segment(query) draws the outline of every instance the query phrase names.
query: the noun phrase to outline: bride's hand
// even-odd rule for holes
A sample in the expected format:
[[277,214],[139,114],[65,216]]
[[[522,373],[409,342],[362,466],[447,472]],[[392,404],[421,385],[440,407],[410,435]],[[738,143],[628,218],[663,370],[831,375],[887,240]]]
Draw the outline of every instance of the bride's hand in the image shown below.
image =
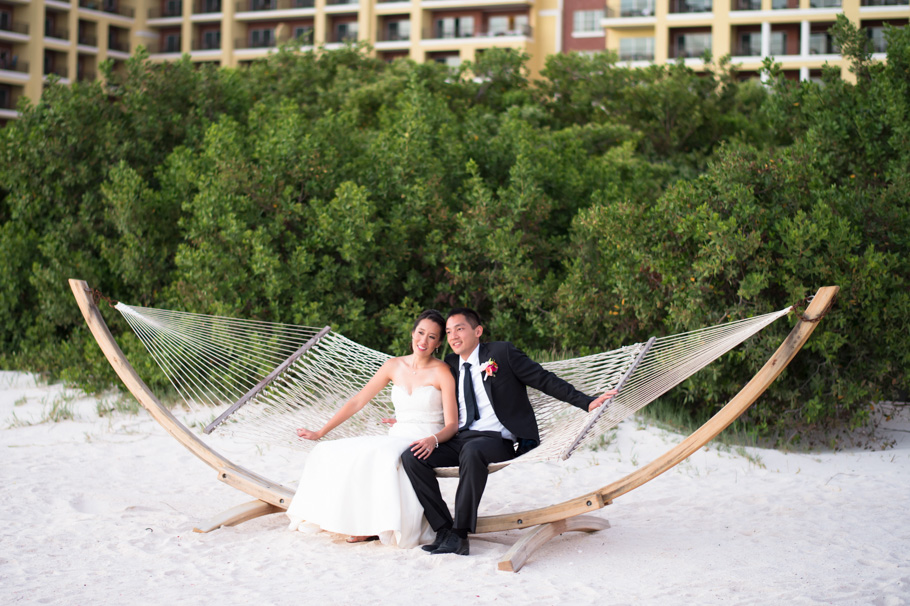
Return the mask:
[[414,454],[415,457],[419,459],[425,459],[430,456],[435,449],[436,445],[436,439],[432,436],[418,440],[412,443],[410,449]]
[[379,420],[381,421],[381,423],[391,426],[394,426],[395,423],[397,423],[397,419],[393,418],[383,418]]
[[296,431],[297,435],[301,438],[309,440],[317,440],[321,437],[317,432],[311,431],[305,428],[298,428]]

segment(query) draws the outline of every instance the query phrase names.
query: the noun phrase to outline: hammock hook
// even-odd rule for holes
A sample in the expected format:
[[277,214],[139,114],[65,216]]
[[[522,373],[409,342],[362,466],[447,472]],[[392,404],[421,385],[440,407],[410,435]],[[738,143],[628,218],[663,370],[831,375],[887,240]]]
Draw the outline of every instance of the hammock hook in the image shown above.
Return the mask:
[[[815,318],[810,318],[798,310],[798,308],[806,308],[811,302],[815,295],[811,295],[791,305],[790,312],[794,313],[801,321],[813,323],[818,323],[826,314],[830,306],[827,308]],[[835,297],[832,301],[832,306],[836,298],[836,294]]]
[[99,289],[96,288],[92,289],[84,289],[91,294],[94,304],[97,306],[102,299],[112,308],[116,308],[119,303],[119,301],[113,299],[103,294]]

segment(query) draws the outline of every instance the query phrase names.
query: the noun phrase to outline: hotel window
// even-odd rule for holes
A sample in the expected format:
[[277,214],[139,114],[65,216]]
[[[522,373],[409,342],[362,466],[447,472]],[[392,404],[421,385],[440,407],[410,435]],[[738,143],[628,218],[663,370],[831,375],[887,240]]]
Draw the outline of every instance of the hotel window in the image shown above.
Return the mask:
[[887,41],[884,34],[884,27],[879,26],[875,27],[868,27],[867,32],[870,42],[870,50],[874,53],[884,53],[887,49]]
[[261,48],[273,46],[275,41],[274,34],[274,30],[270,28],[264,29],[255,29],[250,31],[250,42],[252,48]]
[[293,38],[303,44],[312,45],[313,43],[314,30],[313,26],[298,26],[294,28]]
[[811,32],[809,39],[809,51],[810,55],[821,54],[835,54],[839,52],[833,43],[833,38],[826,32]]
[[675,57],[701,57],[706,51],[711,50],[712,39],[710,33],[691,33],[678,36],[676,42],[676,53]]
[[358,22],[354,21],[354,22],[342,23],[336,24],[336,42],[356,41],[358,37]]
[[398,21],[392,21],[387,24],[387,41],[402,41],[410,39],[410,20],[402,20]]
[[221,0],[204,0],[204,9],[202,12],[206,13],[221,12]]
[[621,38],[619,45],[619,59],[623,61],[639,61],[644,60],[651,61],[654,57],[654,38],[648,37],[641,37],[639,38]]
[[622,0],[620,11],[620,16],[624,17],[641,16],[652,16],[655,14],[654,7],[654,0]]
[[769,52],[771,56],[781,56],[787,54],[787,36],[786,32],[771,32]]
[[740,40],[740,46],[737,50],[737,56],[761,56],[761,32],[748,32],[741,34]]
[[436,22],[437,38],[453,38],[474,37],[474,18],[470,16],[466,17],[451,17],[438,19]]
[[182,0],[168,0],[165,5],[165,16],[180,16],[182,13]]
[[220,49],[221,35],[221,30],[215,30],[213,31],[206,31],[203,35],[203,49],[206,50]]
[[12,17],[11,13],[7,10],[0,10],[0,30],[11,31]]
[[164,52],[171,53],[180,52],[181,48],[181,34],[169,34],[165,36]]
[[575,11],[573,15],[573,33],[587,33],[594,32],[603,33],[603,26],[600,24],[604,17],[604,10],[591,10],[589,11]]

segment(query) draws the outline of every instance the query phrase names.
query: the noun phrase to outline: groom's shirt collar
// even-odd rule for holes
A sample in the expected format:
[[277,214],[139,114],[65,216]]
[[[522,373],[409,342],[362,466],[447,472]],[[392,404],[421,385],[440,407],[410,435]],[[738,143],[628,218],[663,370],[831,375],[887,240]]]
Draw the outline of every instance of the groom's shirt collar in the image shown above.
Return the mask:
[[466,360],[460,358],[459,371],[463,370],[461,367],[466,363],[470,363],[473,369],[477,369],[480,365],[479,354],[480,344],[478,344]]

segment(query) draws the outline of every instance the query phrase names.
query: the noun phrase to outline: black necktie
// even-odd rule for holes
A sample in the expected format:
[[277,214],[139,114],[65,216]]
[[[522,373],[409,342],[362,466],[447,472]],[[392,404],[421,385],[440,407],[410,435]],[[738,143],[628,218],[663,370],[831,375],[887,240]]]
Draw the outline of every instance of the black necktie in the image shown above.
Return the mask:
[[479,419],[479,413],[471,374],[471,364],[465,362],[462,367],[464,373],[463,386],[464,397],[466,412],[465,422],[460,429],[467,429],[475,420]]

